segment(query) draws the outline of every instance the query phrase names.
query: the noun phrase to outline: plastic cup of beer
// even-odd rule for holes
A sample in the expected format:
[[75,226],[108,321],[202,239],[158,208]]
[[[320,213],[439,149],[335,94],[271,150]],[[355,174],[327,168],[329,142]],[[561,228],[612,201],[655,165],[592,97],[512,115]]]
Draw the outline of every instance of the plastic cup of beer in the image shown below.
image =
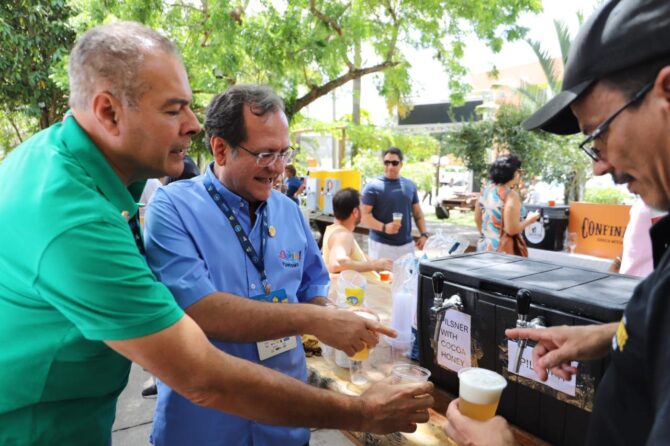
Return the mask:
[[391,280],[391,272],[387,271],[380,271],[379,273],[380,281],[386,283],[390,282]]
[[[369,353],[369,347],[366,345],[364,345],[364,348],[355,354],[349,358],[353,361],[363,361],[368,359]],[[354,315],[355,314],[366,319],[373,320],[379,322],[379,316],[373,313],[365,311],[354,311]]]
[[404,215],[400,212],[395,212],[392,214],[393,218],[393,222],[396,223],[401,224],[403,216]]
[[507,382],[504,377],[497,373],[487,369],[471,367],[473,368],[463,368],[458,372],[459,380],[459,409],[463,415],[477,420],[484,421],[494,417],[503,390],[506,386]]
[[427,382],[432,373],[427,369],[414,364],[399,363],[394,365],[391,370],[391,375],[393,378],[393,382],[399,384]]

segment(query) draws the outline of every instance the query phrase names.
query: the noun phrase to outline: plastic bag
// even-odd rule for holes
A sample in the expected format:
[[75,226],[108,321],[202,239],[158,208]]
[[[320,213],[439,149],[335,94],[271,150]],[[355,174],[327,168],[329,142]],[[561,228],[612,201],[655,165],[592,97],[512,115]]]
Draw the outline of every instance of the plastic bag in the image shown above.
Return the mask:
[[420,258],[416,257],[413,253],[409,253],[394,261],[392,274],[394,278],[392,285],[391,294],[393,299],[391,325],[398,333],[407,335],[411,330],[412,325],[416,326],[415,320],[416,316],[416,303],[418,286],[419,270],[419,264]]
[[362,306],[364,303],[367,280],[362,274],[352,270],[344,270],[339,274],[337,286],[337,294],[338,298],[337,305],[342,307],[357,306]]
[[468,240],[458,235],[448,234],[444,234],[442,230],[438,230],[435,234],[428,238],[423,249],[424,253],[428,259],[434,259],[454,255],[463,254],[469,246]]

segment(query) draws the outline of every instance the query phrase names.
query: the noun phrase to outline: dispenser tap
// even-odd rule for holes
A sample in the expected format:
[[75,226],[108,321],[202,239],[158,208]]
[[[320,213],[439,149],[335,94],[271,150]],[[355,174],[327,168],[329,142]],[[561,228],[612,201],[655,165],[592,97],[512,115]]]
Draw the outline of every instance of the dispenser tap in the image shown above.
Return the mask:
[[[546,324],[544,319],[541,315],[528,322],[528,317],[532,296],[529,290],[525,289],[519,289],[516,296],[517,315],[516,328],[545,328]],[[527,345],[528,340],[525,337],[518,340],[518,347],[515,358],[513,372],[518,374],[524,351]]]
[[457,294],[455,294],[445,301],[443,298],[444,283],[446,279],[443,273],[437,272],[432,275],[432,283],[434,295],[433,305],[430,310],[431,314],[430,313],[431,320],[434,324],[434,334],[431,340],[431,344],[434,351],[437,351],[437,345],[439,337],[439,331],[446,311],[452,308],[455,308],[462,312],[463,308],[461,297]]
[[446,279],[443,273],[439,272],[435,272],[431,277],[432,281],[432,285],[434,296],[433,306],[431,309],[431,318],[434,322],[438,313],[442,306],[443,302],[443,296],[444,283]]

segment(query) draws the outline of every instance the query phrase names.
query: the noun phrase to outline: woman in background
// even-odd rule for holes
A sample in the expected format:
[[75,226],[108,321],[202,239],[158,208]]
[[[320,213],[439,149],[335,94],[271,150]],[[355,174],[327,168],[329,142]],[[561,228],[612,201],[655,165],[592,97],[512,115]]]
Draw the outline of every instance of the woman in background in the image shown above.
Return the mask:
[[517,156],[510,154],[499,156],[489,167],[489,185],[484,188],[475,206],[475,222],[481,235],[476,251],[498,251],[502,225],[504,221],[504,231],[511,236],[521,233],[525,228],[538,220],[540,215],[536,212],[530,212],[522,221],[521,216],[521,200],[516,189],[519,185],[523,171],[521,167],[522,162]]

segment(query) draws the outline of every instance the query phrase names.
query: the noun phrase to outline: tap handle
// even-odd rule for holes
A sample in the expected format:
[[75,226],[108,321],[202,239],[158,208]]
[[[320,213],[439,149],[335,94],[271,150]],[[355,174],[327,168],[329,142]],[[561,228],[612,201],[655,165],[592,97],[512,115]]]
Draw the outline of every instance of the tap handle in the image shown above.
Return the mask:
[[443,273],[441,272],[435,272],[432,276],[432,284],[433,290],[435,295],[441,297],[443,292],[444,287],[444,283],[446,279]]
[[527,316],[529,312],[531,300],[531,292],[526,289],[519,289],[517,293],[516,298],[517,313],[519,317],[523,316]]

